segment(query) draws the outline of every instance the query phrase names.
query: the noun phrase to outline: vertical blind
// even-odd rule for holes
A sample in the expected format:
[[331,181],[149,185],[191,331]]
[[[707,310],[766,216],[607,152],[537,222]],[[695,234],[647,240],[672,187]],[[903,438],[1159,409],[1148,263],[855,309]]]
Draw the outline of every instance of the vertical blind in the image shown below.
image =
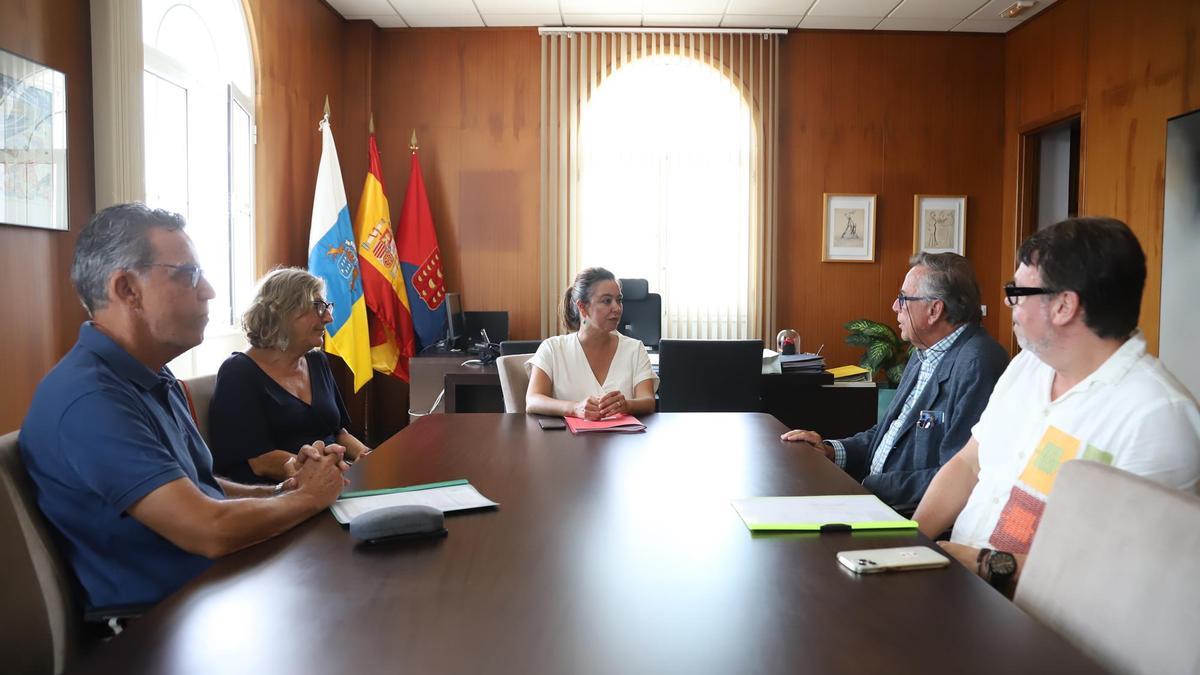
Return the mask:
[[[541,46],[541,331],[544,337],[562,332],[557,315],[563,292],[585,261],[581,243],[602,241],[596,230],[609,222],[618,248],[658,251],[659,261],[642,265],[639,275],[615,268],[619,276],[647,276],[653,291],[663,294],[663,337],[730,338],[759,337],[773,333],[778,67],[778,36],[752,33],[576,32],[543,34]],[[636,70],[656,64],[673,66],[675,70],[662,70],[663,91],[634,87],[647,101],[605,98]],[[681,88],[696,82],[701,89],[714,82],[730,91],[715,118],[712,110],[671,107],[677,94],[685,105],[699,105]],[[665,101],[681,127],[718,120],[709,137],[688,141],[669,126],[657,129],[650,120]],[[594,182],[598,174],[614,175],[640,189],[605,195],[608,185]],[[656,145],[655,136],[673,138],[676,155],[642,151],[642,145]],[[630,122],[626,140],[611,133]],[[709,204],[726,204],[726,212],[708,213]],[[647,203],[657,195],[676,202]],[[618,227],[625,219],[635,223],[632,229]],[[638,128],[639,117],[646,119],[646,129]],[[614,104],[628,108],[614,114]],[[597,115],[611,116],[601,124]]]

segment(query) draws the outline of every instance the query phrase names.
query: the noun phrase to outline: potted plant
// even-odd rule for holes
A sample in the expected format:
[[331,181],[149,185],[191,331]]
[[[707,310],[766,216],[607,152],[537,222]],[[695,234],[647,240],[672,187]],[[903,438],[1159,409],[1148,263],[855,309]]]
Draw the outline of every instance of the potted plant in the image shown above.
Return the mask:
[[912,344],[899,338],[889,326],[867,319],[857,319],[844,324],[844,328],[850,333],[845,339],[848,344],[866,348],[858,366],[871,372],[873,378],[881,370],[888,384],[879,394],[880,411],[885,411],[895,392],[913,350]]

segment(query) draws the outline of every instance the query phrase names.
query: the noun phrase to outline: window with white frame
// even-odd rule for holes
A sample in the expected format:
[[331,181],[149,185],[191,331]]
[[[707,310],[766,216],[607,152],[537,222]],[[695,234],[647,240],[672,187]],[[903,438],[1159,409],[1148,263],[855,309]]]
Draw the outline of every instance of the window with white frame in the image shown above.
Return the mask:
[[239,316],[252,298],[254,281],[254,226],[253,219],[254,71],[246,19],[239,0],[142,0],[144,71],[143,76],[146,203],[183,214],[207,278],[215,289],[205,343],[169,364],[179,377],[213,373],[230,351],[243,347]]
[[747,308],[755,247],[751,218],[753,194],[758,177],[754,157],[756,137],[751,111],[740,89],[721,70],[687,55],[667,54],[639,58],[612,73],[582,106],[579,128],[579,259],[582,267],[600,265],[623,277],[648,279],[651,291],[663,295],[663,337],[732,338],[753,335]]

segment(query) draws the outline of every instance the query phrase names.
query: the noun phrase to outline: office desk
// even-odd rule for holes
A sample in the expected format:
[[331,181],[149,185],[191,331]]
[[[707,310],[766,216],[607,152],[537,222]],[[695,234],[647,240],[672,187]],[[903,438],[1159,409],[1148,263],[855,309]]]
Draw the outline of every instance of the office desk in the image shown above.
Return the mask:
[[78,672],[91,673],[724,673],[1094,673],[1094,664],[959,565],[943,570],[857,577],[837,565],[838,550],[929,543],[915,533],[750,535],[728,500],[753,495],[859,493],[863,489],[821,456],[777,439],[784,427],[764,414],[663,414],[646,416],[647,433],[573,436],[565,431],[543,432],[523,414],[434,415],[415,422],[351,470],[355,489],[465,478],[502,505],[496,510],[448,516],[449,537],[370,547],[357,546],[326,512],[283,536],[226,558],[93,654]]
[[[872,387],[834,387],[832,375],[821,373],[786,373],[761,376],[761,411],[772,415],[789,427],[816,430],[827,438],[845,438],[875,425],[877,408],[877,390]],[[473,357],[464,353],[432,353],[412,358],[411,364],[411,410],[423,414],[429,412],[439,392],[444,391],[444,399],[439,411],[449,413],[480,412],[504,412],[504,407],[496,365],[460,365]]]

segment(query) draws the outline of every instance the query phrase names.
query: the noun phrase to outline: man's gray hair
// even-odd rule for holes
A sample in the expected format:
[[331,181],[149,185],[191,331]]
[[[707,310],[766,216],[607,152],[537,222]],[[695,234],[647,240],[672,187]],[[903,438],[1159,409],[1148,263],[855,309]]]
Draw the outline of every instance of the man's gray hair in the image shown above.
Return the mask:
[[981,293],[973,267],[967,258],[954,253],[930,253],[922,252],[910,259],[911,266],[923,266],[926,271],[921,280],[919,293],[923,296],[933,297],[942,301],[945,308],[945,318],[952,324],[979,323],[982,317],[981,304]]
[[301,310],[314,312],[313,302],[324,294],[325,285],[322,279],[301,268],[290,267],[274,269],[263,278],[253,301],[242,317],[242,325],[248,341],[254,348],[265,349],[286,350],[290,342],[291,323]]
[[171,211],[150,208],[141,202],[112,205],[95,214],[80,232],[75,248],[71,271],[71,280],[83,306],[92,315],[108,305],[107,284],[112,274],[118,270],[142,268],[153,262],[154,252],[147,233],[153,228],[161,228],[170,231],[182,230],[186,224],[182,216]]

